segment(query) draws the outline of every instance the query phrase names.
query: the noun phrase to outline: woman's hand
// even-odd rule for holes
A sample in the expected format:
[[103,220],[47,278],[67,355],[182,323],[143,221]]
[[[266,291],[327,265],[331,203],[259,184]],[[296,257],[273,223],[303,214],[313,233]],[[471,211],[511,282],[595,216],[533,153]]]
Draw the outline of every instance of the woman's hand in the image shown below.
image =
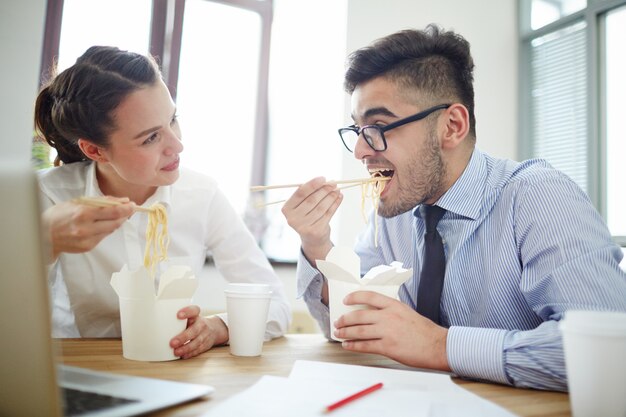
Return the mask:
[[81,253],[89,251],[95,247],[100,241],[120,227],[134,212],[134,204],[126,198],[108,198],[125,203],[117,206],[105,207],[93,207],[71,202],[60,203],[47,209],[43,214],[42,219],[44,228],[48,231],[52,252],[52,260],[56,259],[61,252],[73,253]]
[[181,309],[177,314],[178,319],[187,319],[187,328],[182,332],[170,341],[170,345],[174,350],[174,354],[183,359],[191,358],[200,354],[210,349],[214,346],[225,344],[228,340],[228,329],[223,321],[218,316],[206,317],[200,317],[200,307],[193,305]]

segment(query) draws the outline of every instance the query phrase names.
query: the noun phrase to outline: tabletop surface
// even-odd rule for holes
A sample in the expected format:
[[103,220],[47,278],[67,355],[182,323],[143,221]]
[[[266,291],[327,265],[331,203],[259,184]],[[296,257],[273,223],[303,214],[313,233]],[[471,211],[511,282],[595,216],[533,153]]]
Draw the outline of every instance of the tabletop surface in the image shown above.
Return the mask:
[[[221,401],[250,387],[264,375],[288,376],[296,360],[319,361],[400,369],[410,369],[394,361],[378,355],[364,354],[345,351],[339,343],[328,342],[321,334],[291,334],[264,344],[262,356],[256,357],[236,357],[231,355],[227,346],[217,347],[193,359],[164,362],[142,362],[123,359],[121,339],[55,339],[57,357],[66,364],[117,373],[211,385],[216,391],[207,399],[202,399],[152,414],[158,416],[198,416]],[[452,378],[455,383],[479,396],[521,416],[571,416],[569,398],[566,393],[550,392],[516,388],[494,384],[482,383]]]

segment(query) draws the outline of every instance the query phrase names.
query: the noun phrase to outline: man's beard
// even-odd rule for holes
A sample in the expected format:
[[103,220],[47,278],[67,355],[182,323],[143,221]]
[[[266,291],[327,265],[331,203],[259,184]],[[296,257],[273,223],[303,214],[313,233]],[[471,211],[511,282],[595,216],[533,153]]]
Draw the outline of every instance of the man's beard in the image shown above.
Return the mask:
[[388,218],[396,216],[412,209],[416,206],[436,196],[442,188],[447,169],[441,155],[439,142],[434,130],[430,130],[426,145],[419,154],[414,154],[409,161],[403,168],[402,177],[395,178],[396,195],[392,201],[387,197],[385,202],[381,200],[378,209],[378,214],[383,217]]

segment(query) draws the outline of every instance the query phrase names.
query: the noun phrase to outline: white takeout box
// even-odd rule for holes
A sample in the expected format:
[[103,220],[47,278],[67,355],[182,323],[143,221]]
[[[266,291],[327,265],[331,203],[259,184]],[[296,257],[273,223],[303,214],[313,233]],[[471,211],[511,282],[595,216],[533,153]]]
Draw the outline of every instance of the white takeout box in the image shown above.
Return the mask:
[[360,278],[360,259],[351,248],[337,246],[331,249],[325,260],[316,260],[317,267],[327,279],[329,288],[329,301],[331,336],[334,340],[343,341],[333,335],[335,329],[334,322],[341,316],[352,311],[370,308],[365,305],[345,305],[342,300],[350,293],[361,290],[373,291],[398,300],[399,287],[412,276],[412,269],[404,269],[401,262],[393,262],[389,265],[380,265],[373,268]]
[[110,283],[118,295],[119,299],[123,352],[123,356],[128,359],[143,361],[164,361],[178,359],[169,344],[170,340],[186,328],[187,321],[178,319],[176,314],[180,309],[189,305],[198,285],[197,281],[190,267],[177,265],[168,267],[160,276],[158,290],[155,290],[154,281],[145,266],[131,272],[125,264],[121,271],[113,274]]

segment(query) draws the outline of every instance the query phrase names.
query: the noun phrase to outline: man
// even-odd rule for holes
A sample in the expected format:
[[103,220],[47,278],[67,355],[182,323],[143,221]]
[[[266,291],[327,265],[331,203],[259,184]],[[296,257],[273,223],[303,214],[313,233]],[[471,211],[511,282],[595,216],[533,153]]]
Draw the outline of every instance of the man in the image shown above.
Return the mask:
[[[463,377],[537,389],[568,390],[559,324],[565,310],[576,309],[626,311],[626,274],[618,268],[623,253],[613,242],[607,227],[582,190],[571,180],[542,160],[530,160],[522,163],[490,157],[475,148],[476,137],[474,111],[473,64],[467,40],[431,25],[423,31],[403,31],[386,37],[351,55],[345,78],[345,89],[351,94],[354,125],[339,131],[345,146],[362,161],[370,173],[380,172],[389,178],[380,197],[378,242],[374,242],[375,216],[356,244],[363,274],[376,265],[400,261],[415,274],[399,290],[400,301],[372,292],[360,291],[345,297],[345,304],[365,304],[372,308],[349,313],[336,320],[336,337],[348,340],[342,346],[348,350],[381,354],[410,366],[454,372]],[[336,186],[318,177],[299,187],[283,208],[283,215],[301,237],[301,257],[298,264],[298,291],[329,337],[328,289],[326,280],[316,268],[316,260],[325,258],[332,246],[329,222],[343,199]],[[425,217],[435,217],[426,235]]]

